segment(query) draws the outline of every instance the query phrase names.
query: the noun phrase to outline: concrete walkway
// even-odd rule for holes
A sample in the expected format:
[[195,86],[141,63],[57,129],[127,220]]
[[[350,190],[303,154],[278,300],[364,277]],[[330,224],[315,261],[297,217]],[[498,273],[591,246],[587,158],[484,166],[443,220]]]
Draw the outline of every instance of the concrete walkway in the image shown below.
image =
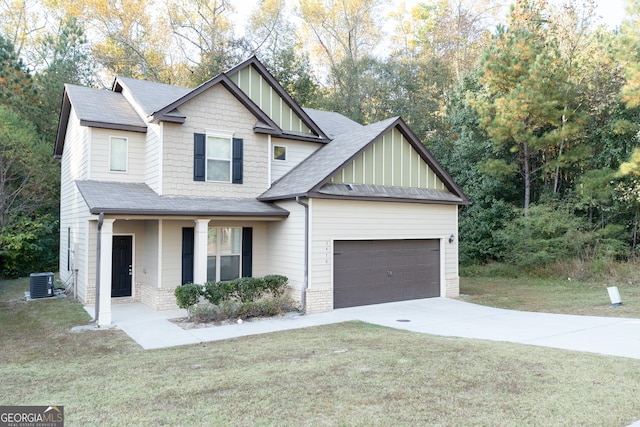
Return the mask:
[[[300,315],[221,326],[184,330],[167,319],[186,317],[186,310],[155,311],[141,303],[112,305],[112,321],[145,349],[150,349],[221,340],[237,337],[357,320],[389,327],[436,335],[471,338],[526,344],[640,359],[640,319],[596,317],[526,312],[492,308],[445,298],[425,299],[342,309],[326,313]],[[89,313],[94,314],[93,307],[86,307]]]

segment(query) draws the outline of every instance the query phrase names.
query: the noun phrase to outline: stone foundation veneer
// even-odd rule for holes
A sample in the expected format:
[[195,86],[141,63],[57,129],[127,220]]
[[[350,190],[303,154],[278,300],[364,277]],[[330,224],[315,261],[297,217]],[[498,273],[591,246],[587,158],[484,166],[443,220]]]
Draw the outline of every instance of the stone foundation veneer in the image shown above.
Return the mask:
[[306,301],[305,314],[309,314],[316,313],[332,311],[333,309],[333,289],[329,288],[323,289],[306,289]]
[[137,292],[138,300],[148,306],[156,310],[168,310],[179,309],[176,302],[176,298],[174,292],[175,288],[159,288],[156,286],[144,284],[137,284]]
[[459,298],[459,277],[455,277],[457,278],[451,278],[445,279],[446,288],[444,297],[451,298]]

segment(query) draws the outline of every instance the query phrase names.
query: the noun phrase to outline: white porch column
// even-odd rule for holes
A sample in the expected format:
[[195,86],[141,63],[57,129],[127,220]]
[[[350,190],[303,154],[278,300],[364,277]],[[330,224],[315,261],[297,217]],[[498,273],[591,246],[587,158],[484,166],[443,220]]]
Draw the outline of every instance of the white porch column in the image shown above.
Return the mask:
[[100,237],[100,274],[99,287],[98,326],[111,325],[111,299],[112,277],[112,258],[113,236],[113,224],[116,219],[104,219],[103,222]]
[[202,285],[207,281],[207,256],[208,234],[208,227],[209,219],[198,219],[194,221],[196,222],[194,241],[194,283]]

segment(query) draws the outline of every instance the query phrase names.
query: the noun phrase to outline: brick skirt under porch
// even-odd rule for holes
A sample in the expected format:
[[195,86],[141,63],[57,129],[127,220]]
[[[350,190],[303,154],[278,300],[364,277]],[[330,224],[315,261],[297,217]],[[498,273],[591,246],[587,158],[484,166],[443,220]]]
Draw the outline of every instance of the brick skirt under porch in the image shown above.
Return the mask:
[[137,300],[156,310],[173,310],[178,309],[174,292],[175,288],[159,288],[156,286],[144,284],[136,284]]

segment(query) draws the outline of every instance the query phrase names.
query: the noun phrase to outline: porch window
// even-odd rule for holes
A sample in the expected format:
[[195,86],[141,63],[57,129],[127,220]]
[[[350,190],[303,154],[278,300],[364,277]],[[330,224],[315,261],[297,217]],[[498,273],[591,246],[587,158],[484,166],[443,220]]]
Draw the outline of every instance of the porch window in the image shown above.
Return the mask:
[[208,229],[207,272],[207,281],[228,281],[240,277],[241,273],[242,233],[242,228],[220,227],[211,227]]

